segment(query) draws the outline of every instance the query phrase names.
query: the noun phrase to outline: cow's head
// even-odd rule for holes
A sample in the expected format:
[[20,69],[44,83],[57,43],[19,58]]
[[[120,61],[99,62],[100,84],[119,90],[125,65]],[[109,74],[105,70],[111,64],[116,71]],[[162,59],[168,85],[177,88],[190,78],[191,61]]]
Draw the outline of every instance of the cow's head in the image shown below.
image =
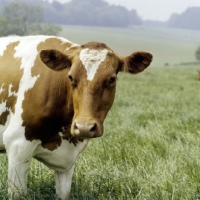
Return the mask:
[[122,71],[134,74],[141,72],[147,67],[148,67],[152,60],[152,54],[145,52],[136,52],[126,57],[119,56],[103,43],[91,42],[84,45],[73,47],[64,54],[56,50],[42,50],[40,53],[41,60],[49,67],[54,70],[61,70],[68,68],[69,70],[67,78],[71,86],[74,110],[74,114],[71,129],[71,135],[86,138],[90,138],[102,136],[103,132],[103,123],[106,116],[114,101],[117,77],[118,72]]

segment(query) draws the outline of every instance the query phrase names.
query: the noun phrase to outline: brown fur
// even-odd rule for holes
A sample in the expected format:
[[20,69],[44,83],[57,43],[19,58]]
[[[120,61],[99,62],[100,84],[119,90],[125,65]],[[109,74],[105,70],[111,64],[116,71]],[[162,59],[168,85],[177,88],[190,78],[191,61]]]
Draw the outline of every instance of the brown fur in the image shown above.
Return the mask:
[[84,48],[99,50],[106,49],[112,50],[104,43],[96,42],[88,42],[88,43],[81,45],[81,48],[85,49]]
[[0,123],[1,125],[5,125],[7,120],[8,114],[9,116],[9,111],[7,110],[1,114],[0,117]]
[[[50,150],[54,150],[61,145],[61,137],[58,132],[65,134],[65,132],[61,129],[64,127],[69,130],[70,125],[73,114],[73,109],[72,103],[69,98],[67,103],[67,97],[69,97],[70,89],[67,83],[67,74],[68,70],[56,72],[46,67],[41,61],[38,54],[38,56],[35,61],[34,66],[32,69],[32,76],[40,75],[33,88],[29,90],[25,93],[25,99],[23,102],[23,108],[24,112],[22,114],[23,122],[23,126],[25,126],[25,133],[26,139],[31,141],[35,139],[38,139],[42,141],[42,146]],[[50,39],[42,43],[38,47],[38,52],[48,47],[50,49],[55,49],[59,47],[59,51],[64,52],[67,47],[71,46],[71,44],[64,44],[63,46],[61,41],[55,39]],[[70,136],[64,138],[68,139]],[[52,46],[52,40],[54,41]],[[69,133],[66,134],[69,135]]]

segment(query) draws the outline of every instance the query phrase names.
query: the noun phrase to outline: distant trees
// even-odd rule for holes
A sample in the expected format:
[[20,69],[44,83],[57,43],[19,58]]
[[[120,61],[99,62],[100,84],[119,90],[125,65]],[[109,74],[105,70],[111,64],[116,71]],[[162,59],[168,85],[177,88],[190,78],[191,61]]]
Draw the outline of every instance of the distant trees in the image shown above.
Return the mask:
[[0,36],[4,36],[7,35],[7,22],[5,18],[1,17],[0,18]]
[[192,29],[199,30],[200,28],[200,7],[192,7],[190,8],[189,8],[184,12],[180,14],[173,14],[168,21],[168,26],[170,27],[177,28]]
[[[132,25],[142,25],[140,24],[151,26],[169,27],[191,29],[200,30],[200,7],[193,7],[189,8],[184,12],[180,14],[173,14],[168,21],[164,22],[157,21],[151,20],[144,21],[138,16],[137,11],[133,9],[129,10],[122,6],[110,5],[104,0],[72,0],[67,3],[61,3],[57,0],[54,0],[51,2],[47,0],[0,0],[0,35],[5,35],[5,30],[7,29],[9,33],[12,28],[12,33],[15,28],[15,34],[33,34],[37,32],[41,34],[49,31],[53,34],[58,33],[60,29],[59,26],[49,26],[49,24],[76,25],[103,26],[126,27]],[[21,14],[15,20],[12,16],[17,12]],[[10,5],[15,1],[16,10]],[[16,30],[17,27],[21,27],[21,30],[18,29]],[[19,18],[22,21],[19,24]],[[9,6],[9,8],[5,7]]]
[[43,18],[43,11],[42,7],[29,5],[23,2],[11,2],[4,7],[2,15],[0,19],[0,35],[2,36],[14,34],[24,36],[22,35],[35,34],[57,34],[61,29],[60,27],[53,25],[44,25],[42,24]]
[[137,11],[132,9],[131,11],[130,9],[129,16],[129,24],[132,25],[141,25],[143,23],[142,19],[138,16]]
[[38,27],[42,20],[42,8],[38,6],[28,6],[27,4],[23,3],[13,2],[4,7],[3,15],[6,20],[7,24],[7,34],[26,35],[32,29],[33,31],[36,27],[38,30]]
[[[125,27],[131,25],[138,25],[142,24],[142,21],[135,10],[128,11],[126,8],[122,6],[110,5],[103,0],[71,0],[70,2],[62,4],[57,0],[55,0],[51,3],[46,0],[17,0],[17,2],[21,4],[22,2],[29,6],[35,6],[34,11],[35,13],[38,5],[41,9],[42,7],[43,23],[65,24],[78,25],[101,26],[106,26]],[[9,5],[15,0],[0,0],[0,14],[3,13],[5,6]],[[22,13],[26,12],[21,9]],[[39,14],[40,17],[40,13]]]
[[44,16],[45,22],[50,22],[58,24],[66,24],[79,25],[100,26],[111,26],[126,27],[133,24],[138,25],[142,23],[142,21],[135,10],[128,11],[125,7],[122,6],[110,5],[106,2],[102,0],[71,0],[69,3],[62,4],[57,1],[53,1],[50,5],[44,5]]

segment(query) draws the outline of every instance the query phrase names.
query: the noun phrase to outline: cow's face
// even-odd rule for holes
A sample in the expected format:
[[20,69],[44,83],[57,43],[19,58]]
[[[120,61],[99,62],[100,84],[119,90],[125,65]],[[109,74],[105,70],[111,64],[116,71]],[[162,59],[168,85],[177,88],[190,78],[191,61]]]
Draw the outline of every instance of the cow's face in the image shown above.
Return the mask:
[[118,71],[127,71],[131,73],[138,73],[144,70],[150,63],[152,59],[152,55],[145,52],[138,52],[126,57],[120,57],[117,55],[109,48],[105,44],[93,42],[94,43],[88,43],[79,47],[72,48],[66,55],[56,50],[43,50],[40,54],[41,60],[49,67],[55,70],[61,70],[65,68],[69,68],[68,77],[67,76],[71,89],[71,93],[73,101],[74,113],[71,129],[71,135],[86,138],[90,138],[102,136],[103,132],[103,123],[106,116],[113,103],[115,94],[117,75]]

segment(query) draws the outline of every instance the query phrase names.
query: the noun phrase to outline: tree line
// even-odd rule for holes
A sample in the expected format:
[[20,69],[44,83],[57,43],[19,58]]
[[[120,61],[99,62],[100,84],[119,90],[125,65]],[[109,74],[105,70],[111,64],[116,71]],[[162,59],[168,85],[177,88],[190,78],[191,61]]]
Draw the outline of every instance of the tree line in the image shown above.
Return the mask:
[[200,7],[189,7],[183,12],[179,14],[175,13],[173,13],[167,21],[163,22],[158,21],[154,21],[148,20],[143,22],[143,25],[154,26],[163,27],[174,28],[187,29],[200,30]]
[[57,35],[61,29],[61,25],[78,25],[99,26],[122,27],[126,27],[132,25],[144,25],[168,27],[194,29],[200,30],[200,7],[189,8],[184,12],[180,14],[173,14],[167,22],[151,21],[143,21],[134,9],[129,10],[122,6],[110,5],[103,0],[72,0],[69,2],[63,4],[56,0],[50,3],[49,1],[45,0],[0,0],[0,36],[12,34],[22,35],[35,34],[48,34]]
[[192,8],[188,8],[187,10],[180,14],[172,14],[172,15],[168,21],[168,27],[178,28],[189,29],[200,30],[200,7],[190,7]]
[[[42,7],[35,5],[29,5],[23,2],[19,2],[15,1],[16,2],[11,2],[0,9],[1,10],[0,21],[0,36],[13,35],[17,35],[21,36],[28,35],[40,34],[53,35],[57,35],[59,31],[63,30],[59,26],[51,24],[47,24],[43,23],[43,11]],[[4,0],[0,0],[4,2],[6,1]]]
[[[38,30],[43,28],[36,28],[39,23],[54,24],[82,25],[95,26],[107,26],[126,27],[130,25],[138,25],[142,24],[142,21],[135,10],[128,10],[122,6],[109,5],[108,3],[103,0],[72,0],[68,3],[61,4],[60,2],[55,0],[51,3],[45,0],[0,0],[0,23],[2,31],[7,29],[10,34],[10,27],[8,26],[22,27],[21,31],[19,30],[15,33],[20,35],[24,34],[28,34],[27,30]],[[19,21],[24,22],[20,25]],[[16,20],[16,11],[18,15]]]
[[[126,27],[130,25],[138,25],[142,24],[142,20],[138,15],[136,10],[128,10],[122,6],[110,5],[106,2],[102,0],[72,0],[68,3],[62,4],[54,0],[49,6],[45,8],[45,21],[54,23],[59,24],[63,24],[84,25],[95,26]],[[51,7],[51,11],[49,10]]]

